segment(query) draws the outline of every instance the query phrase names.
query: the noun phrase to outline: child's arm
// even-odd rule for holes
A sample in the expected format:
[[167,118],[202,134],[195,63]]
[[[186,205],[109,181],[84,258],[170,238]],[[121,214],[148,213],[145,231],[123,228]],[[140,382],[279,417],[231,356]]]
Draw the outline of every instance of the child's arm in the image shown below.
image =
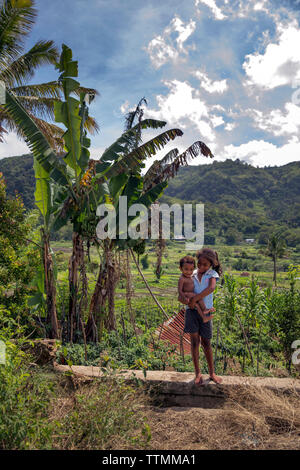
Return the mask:
[[187,305],[188,304],[190,299],[187,297],[183,291],[183,287],[184,279],[181,277],[180,276],[178,283],[178,301],[182,303]]
[[194,295],[194,297],[190,300],[188,304],[190,308],[194,308],[196,302],[202,299],[208,295],[213,292],[216,286],[216,278],[212,277],[209,280],[209,286],[205,289],[199,294]]

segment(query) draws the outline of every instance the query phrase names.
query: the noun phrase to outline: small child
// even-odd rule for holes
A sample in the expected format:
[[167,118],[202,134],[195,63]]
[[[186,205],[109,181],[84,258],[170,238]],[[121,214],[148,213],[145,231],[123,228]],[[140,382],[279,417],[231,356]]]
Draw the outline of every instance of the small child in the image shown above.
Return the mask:
[[[178,292],[180,297],[188,302],[190,298],[195,297],[194,288],[194,282],[192,277],[195,266],[195,261],[193,257],[189,256],[186,256],[180,259],[180,269],[182,273],[179,279],[178,284]],[[214,307],[208,310],[203,300],[202,299],[195,303],[195,308],[196,308],[204,323],[210,321],[214,316],[210,313],[215,311]]]

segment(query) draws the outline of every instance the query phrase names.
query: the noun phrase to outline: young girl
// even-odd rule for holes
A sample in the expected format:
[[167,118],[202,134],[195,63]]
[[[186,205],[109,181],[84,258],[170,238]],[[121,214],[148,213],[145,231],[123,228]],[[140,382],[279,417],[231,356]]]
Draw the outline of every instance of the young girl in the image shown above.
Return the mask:
[[212,320],[204,323],[199,315],[195,306],[197,301],[203,299],[207,309],[213,308],[213,292],[216,286],[217,281],[222,272],[222,269],[219,261],[217,252],[208,248],[204,248],[197,252],[197,270],[193,272],[194,288],[194,297],[187,302],[183,296],[179,296],[179,301],[188,305],[186,309],[184,332],[190,334],[191,344],[191,352],[195,370],[195,383],[200,385],[204,383],[200,370],[199,363],[199,346],[201,337],[201,344],[203,348],[208,365],[209,373],[209,378],[216,383],[221,383],[222,379],[215,374],[214,369],[213,354],[210,341],[212,337]]
[[[195,295],[194,290],[194,285],[193,274],[195,267],[195,259],[191,256],[186,256],[180,259],[180,269],[182,273],[179,279],[178,284],[178,292],[179,296],[185,299],[187,303]],[[194,305],[201,317],[204,323],[205,323],[213,318],[212,311],[216,310],[212,308],[208,310],[202,298]]]

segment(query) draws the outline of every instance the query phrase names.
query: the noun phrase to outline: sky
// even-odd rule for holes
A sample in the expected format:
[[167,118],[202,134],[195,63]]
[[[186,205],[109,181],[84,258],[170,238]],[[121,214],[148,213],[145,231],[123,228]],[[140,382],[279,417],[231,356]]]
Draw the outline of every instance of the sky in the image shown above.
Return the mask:
[[[179,128],[185,133],[166,146],[164,151],[146,162],[146,170],[156,158],[160,158],[175,146],[181,152],[198,140],[205,142],[213,152],[217,161],[234,160],[239,159],[255,166],[280,166],[300,159],[300,0],[184,0],[88,0],[51,0],[35,0],[38,17],[25,46],[27,50],[39,39],[53,39],[61,51],[61,44],[69,45],[79,66],[79,82],[84,86],[96,88],[100,94],[90,107],[90,114],[96,118],[100,126],[100,132],[92,138],[91,155],[98,159],[104,150],[120,136],[124,128],[124,116],[144,96],[148,103],[144,116],[167,121],[166,129]],[[27,145],[11,132],[0,146],[0,158],[28,153]],[[57,70],[49,66],[40,69],[30,83],[39,83],[58,79]],[[211,163],[210,159],[199,155],[191,164]],[[153,133],[145,132],[145,141],[152,137]]]

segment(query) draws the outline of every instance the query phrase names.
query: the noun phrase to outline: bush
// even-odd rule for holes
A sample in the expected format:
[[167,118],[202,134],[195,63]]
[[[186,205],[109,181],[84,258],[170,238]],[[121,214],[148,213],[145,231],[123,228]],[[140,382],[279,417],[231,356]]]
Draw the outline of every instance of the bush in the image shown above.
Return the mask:
[[239,260],[232,264],[232,268],[238,270],[238,271],[249,270],[249,266],[248,262],[243,260],[240,258]]
[[48,383],[42,383],[36,382],[28,366],[29,356],[22,352],[17,345],[9,341],[6,341],[6,365],[0,365],[0,449],[6,450],[11,449],[38,449],[51,447],[51,426],[49,423],[47,414],[50,394]]
[[100,450],[126,447],[130,444],[135,447],[144,448],[151,439],[151,431],[140,411],[141,405],[146,399],[140,396],[135,388],[124,383],[122,379],[107,377],[106,381],[101,382],[95,381],[87,387],[81,387],[73,393],[72,400],[73,405],[71,409],[61,420],[62,431],[54,439],[53,446],[57,449],[71,450],[75,449],[94,450]]
[[148,269],[149,267],[148,254],[145,255],[145,256],[141,258],[141,262],[143,269]]
[[277,334],[279,337],[280,344],[286,360],[286,366],[289,372],[291,371],[291,359],[293,351],[291,347],[292,343],[300,338],[300,291],[295,289],[295,278],[298,273],[299,275],[299,269],[290,267],[289,273],[290,289],[278,290],[275,291],[269,301],[269,309],[271,314],[269,320],[273,334]]
[[0,450],[74,449],[104,449],[119,448],[120,445],[144,448],[151,439],[151,432],[140,410],[146,398],[139,393],[139,389],[126,385],[123,380],[112,375],[107,375],[105,381],[89,383],[87,388],[77,383],[75,378],[69,372],[67,376],[54,373],[42,368],[30,368],[30,357],[20,350],[18,346],[10,341],[6,341],[7,347],[6,365],[0,365]]

